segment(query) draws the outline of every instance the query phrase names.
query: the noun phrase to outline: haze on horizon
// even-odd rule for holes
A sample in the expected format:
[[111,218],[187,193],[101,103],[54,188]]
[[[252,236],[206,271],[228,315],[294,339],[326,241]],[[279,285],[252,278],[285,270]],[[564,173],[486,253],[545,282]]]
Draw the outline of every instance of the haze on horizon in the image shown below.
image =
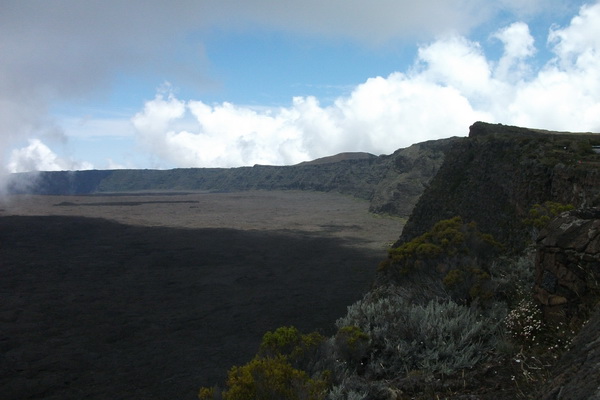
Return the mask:
[[286,165],[348,151],[386,154],[424,140],[467,135],[469,125],[478,120],[552,130],[600,132],[600,1],[538,0],[511,0],[407,1],[387,0],[275,1],[143,0],[88,2],[73,0],[4,0],[0,6],[0,177],[12,172],[44,170],[199,167],[229,167],[258,164]]

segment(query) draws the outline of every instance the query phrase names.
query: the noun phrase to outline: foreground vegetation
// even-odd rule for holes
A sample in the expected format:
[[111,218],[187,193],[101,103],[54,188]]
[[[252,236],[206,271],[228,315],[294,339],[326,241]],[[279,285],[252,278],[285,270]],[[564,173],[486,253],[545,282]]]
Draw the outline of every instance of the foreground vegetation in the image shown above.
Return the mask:
[[[502,245],[491,236],[479,231],[476,225],[456,217],[438,222],[426,233],[389,251],[388,258],[379,265],[379,277],[374,288],[359,301],[348,307],[347,314],[336,322],[337,333],[329,338],[316,333],[304,334],[293,327],[283,327],[265,334],[257,354],[248,364],[231,368],[224,388],[201,388],[199,399],[330,399],[415,399],[452,398],[466,393],[497,398],[531,398],[542,385],[555,361],[568,346],[577,328],[545,323],[539,308],[531,299],[533,280],[533,264],[530,252],[508,258],[502,256]],[[534,206],[526,223],[537,230],[554,215],[570,207],[554,203]]]

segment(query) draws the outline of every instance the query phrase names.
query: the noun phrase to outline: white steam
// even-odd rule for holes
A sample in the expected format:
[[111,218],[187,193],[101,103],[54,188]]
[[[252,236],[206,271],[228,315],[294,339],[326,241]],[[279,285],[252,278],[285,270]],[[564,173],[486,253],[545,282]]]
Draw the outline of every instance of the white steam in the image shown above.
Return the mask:
[[48,171],[77,170],[90,169],[94,167],[89,163],[76,161],[62,158],[55,154],[51,149],[38,139],[29,139],[29,144],[25,147],[13,150],[9,158],[8,169],[11,173],[34,171]]

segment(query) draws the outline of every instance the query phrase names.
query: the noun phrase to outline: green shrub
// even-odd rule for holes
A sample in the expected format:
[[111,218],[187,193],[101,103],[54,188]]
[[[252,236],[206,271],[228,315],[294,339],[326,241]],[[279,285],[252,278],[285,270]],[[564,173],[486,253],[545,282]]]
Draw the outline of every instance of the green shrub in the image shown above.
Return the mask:
[[381,296],[374,292],[369,293],[360,301],[349,307],[347,315],[336,322],[337,327],[356,326],[370,337],[369,361],[364,373],[378,378],[388,378],[414,370],[421,370],[427,373],[438,373],[449,374],[464,368],[470,368],[485,358],[487,353],[495,347],[498,330],[503,317],[502,311],[485,314],[476,308],[458,304],[449,300],[432,300],[423,306],[407,300],[392,288],[388,295]]
[[380,272],[389,277],[397,283],[413,287],[414,291],[422,293],[422,297],[428,300],[433,297],[450,297],[455,301],[469,303],[475,300],[486,300],[494,296],[493,287],[490,283],[490,277],[487,267],[491,258],[499,253],[502,247],[491,235],[479,232],[475,223],[464,223],[460,216],[451,219],[440,221],[433,226],[431,230],[420,236],[395,248],[389,250],[388,258],[380,264]]
[[443,279],[443,282],[445,286],[450,287],[455,287],[464,281],[464,273],[462,269],[460,268],[456,268],[451,270],[450,270]]
[[556,202],[548,201],[541,204],[535,204],[530,210],[528,216],[525,220],[525,224],[533,227],[538,230],[543,228],[553,219],[563,212],[573,210],[574,206],[570,204],[564,204]]
[[356,368],[367,355],[369,344],[369,336],[358,327],[356,326],[344,326],[339,328],[339,329],[335,336],[335,344],[337,353],[337,357],[345,362],[349,363],[351,367]]
[[242,366],[233,366],[229,372],[225,390],[221,393],[215,388],[201,388],[198,396],[200,400],[240,400],[244,399],[269,400],[278,399],[319,400],[324,398],[329,385],[328,371],[318,371],[312,379],[308,372],[316,361],[318,350],[326,338],[315,332],[308,334],[303,334],[296,328],[292,326],[278,328],[272,332],[264,333],[257,355],[248,363]]
[[458,258],[462,256],[484,257],[488,258],[499,250],[502,246],[490,235],[479,232],[475,223],[465,224],[459,216],[454,218],[440,221],[433,226],[431,230],[420,236],[395,248],[389,250],[387,260],[381,264],[380,269],[392,268],[396,267],[400,269],[401,274],[407,274],[411,272],[419,265],[431,265],[444,259]]
[[259,353],[284,354],[291,354],[295,349],[301,345],[302,340],[302,336],[299,330],[292,326],[284,327],[277,328],[274,332],[269,331],[264,334],[259,349]]
[[256,357],[246,365],[239,367],[233,367],[228,374],[227,388],[222,394],[224,400],[301,400],[320,400],[325,398],[327,387],[325,380],[311,379],[306,372],[293,368],[284,356],[264,358]]
[[198,396],[199,400],[212,400],[216,398],[216,392],[215,388],[212,388],[202,387],[199,392]]
[[264,334],[257,354],[261,357],[272,357],[283,356],[296,368],[307,370],[312,369],[312,364],[319,349],[325,338],[317,332],[307,334],[303,334],[296,328],[291,326],[277,328],[274,332],[268,332]]

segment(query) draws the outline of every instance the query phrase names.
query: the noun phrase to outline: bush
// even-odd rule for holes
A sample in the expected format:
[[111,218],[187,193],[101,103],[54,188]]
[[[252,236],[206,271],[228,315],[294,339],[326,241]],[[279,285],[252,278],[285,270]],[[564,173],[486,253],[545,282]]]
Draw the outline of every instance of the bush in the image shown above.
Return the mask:
[[352,367],[357,368],[368,355],[369,343],[369,336],[358,327],[356,326],[342,326],[338,331],[334,340],[338,358],[347,363]]
[[388,386],[384,383],[375,381],[369,381],[355,375],[350,375],[343,380],[340,384],[332,387],[327,396],[327,400],[353,400],[376,399],[390,399],[389,393],[390,394]]
[[307,371],[311,369],[316,361],[318,350],[326,338],[317,333],[303,334],[294,326],[278,328],[274,331],[265,333],[256,356],[248,363],[242,366],[233,366],[229,372],[226,384],[227,388],[221,392],[214,388],[201,388],[198,396],[200,400],[240,400],[244,399],[267,400],[287,399],[310,400],[319,400],[324,399],[329,384],[327,371],[321,371],[313,380]]
[[380,273],[401,285],[413,287],[416,297],[421,297],[420,302],[427,301],[433,297],[450,297],[455,301],[468,304],[476,299],[483,300],[491,298],[494,294],[490,284],[490,275],[486,268],[491,258],[499,253],[502,247],[491,235],[479,232],[475,223],[464,223],[459,216],[451,219],[440,221],[434,225],[430,231],[398,247],[389,250],[388,258],[380,264]]
[[293,365],[297,368],[304,369],[309,369],[314,357],[318,351],[325,338],[317,332],[313,332],[308,334],[303,334],[296,328],[292,326],[281,327],[272,332],[268,332],[264,334],[259,348],[258,355],[262,357],[275,357],[280,355],[285,357]]
[[479,232],[475,223],[465,224],[460,216],[454,218],[437,222],[428,232],[410,241],[390,250],[388,258],[381,266],[382,269],[396,266],[401,267],[401,273],[406,274],[412,271],[419,260],[425,263],[429,261],[438,261],[439,257],[447,258],[460,258],[460,256],[469,255],[481,258],[489,258],[496,253],[502,246],[490,235]]
[[563,212],[573,210],[574,206],[570,204],[565,204],[549,201],[547,201],[542,204],[534,204],[533,206],[529,211],[528,216],[524,221],[524,223],[533,229],[532,237],[535,241],[539,231],[543,228],[553,219]]
[[212,400],[216,398],[217,396],[216,392],[217,392],[215,388],[212,388],[202,387],[199,392],[198,396],[199,400]]
[[382,296],[378,295],[376,291],[369,293],[360,301],[349,307],[347,315],[337,321],[337,327],[356,326],[370,337],[369,362],[364,373],[376,378],[392,377],[418,369],[431,374],[439,373],[450,374],[464,368],[470,368],[485,358],[488,352],[495,347],[498,329],[504,315],[502,311],[495,310],[484,316],[477,308],[458,304],[450,300],[431,300],[425,306],[409,302],[402,295],[393,293],[394,289],[387,289],[392,293]]
[[239,367],[233,367],[228,374],[227,384],[228,389],[222,392],[223,400],[246,400],[250,399],[257,400],[320,400],[325,398],[327,386],[326,381],[311,379],[306,372],[293,368],[283,355],[272,358],[266,358],[256,357],[246,365]]
[[510,308],[514,308],[520,300],[531,295],[534,286],[535,278],[535,270],[534,259],[535,255],[532,251],[516,257],[506,258],[500,258],[491,263],[489,268],[488,268],[494,288],[496,300],[505,301]]

